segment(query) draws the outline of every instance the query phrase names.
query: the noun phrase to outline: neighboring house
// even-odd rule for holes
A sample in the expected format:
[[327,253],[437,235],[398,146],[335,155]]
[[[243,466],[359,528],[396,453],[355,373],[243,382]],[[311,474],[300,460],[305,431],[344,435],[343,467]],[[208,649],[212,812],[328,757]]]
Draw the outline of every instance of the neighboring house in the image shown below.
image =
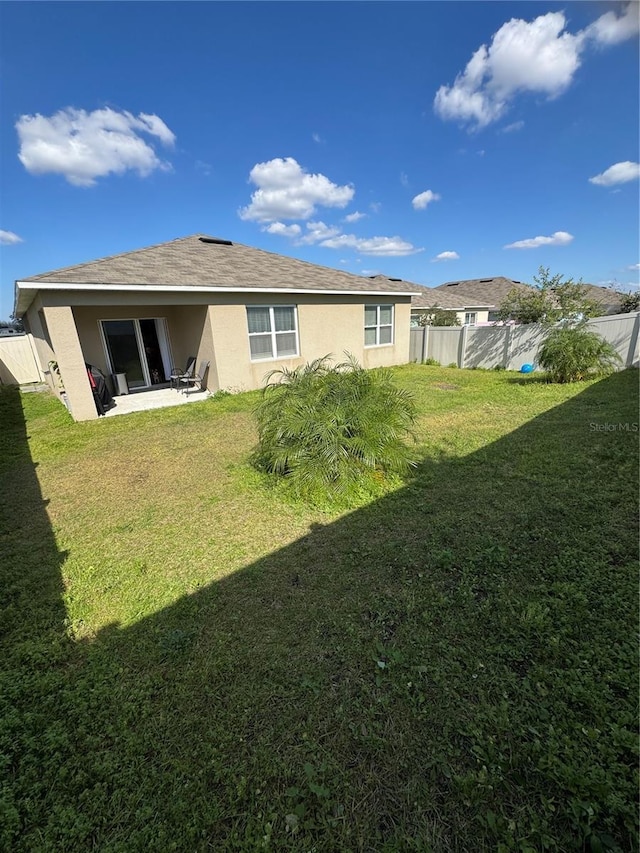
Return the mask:
[[586,294],[587,298],[598,305],[600,311],[598,316],[613,315],[620,313],[622,306],[622,302],[620,297],[615,291],[610,288],[589,284],[585,284]]
[[[456,312],[460,324],[481,326],[498,322],[500,305],[512,289],[527,291],[533,286],[505,277],[498,277],[447,282],[434,288],[422,288],[423,292],[412,297],[411,321],[413,326],[418,325],[420,315],[431,307],[438,307]],[[585,284],[587,297],[598,304],[602,315],[619,313],[621,301],[615,292],[608,288]]]
[[98,366],[107,376],[125,372],[129,389],[142,391],[167,383],[172,366],[184,366],[191,355],[210,362],[206,384],[210,390],[228,389],[245,390],[260,388],[268,371],[284,367],[291,368],[328,354],[341,358],[348,351],[366,368],[409,362],[411,296],[422,288],[406,282],[384,278],[374,280],[203,235],[195,235],[154,246],[34,276],[16,282],[15,315],[22,318],[33,337],[40,364],[52,388],[58,392],[62,381],[69,406],[76,421],[98,417],[84,363]]
[[484,325],[499,321],[498,313],[500,305],[512,289],[527,289],[531,286],[500,276],[491,278],[464,280],[447,282],[434,288],[423,288],[420,294],[412,297],[412,325],[419,325],[419,316],[432,306],[456,312],[460,325]]

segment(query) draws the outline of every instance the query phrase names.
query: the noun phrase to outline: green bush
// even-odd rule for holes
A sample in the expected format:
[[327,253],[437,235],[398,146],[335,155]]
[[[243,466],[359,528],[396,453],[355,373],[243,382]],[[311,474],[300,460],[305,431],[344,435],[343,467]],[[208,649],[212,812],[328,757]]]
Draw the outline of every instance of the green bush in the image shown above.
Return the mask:
[[461,326],[460,322],[455,311],[447,310],[434,306],[419,315],[418,321],[420,326],[442,326],[446,327]]
[[411,393],[395,386],[390,372],[384,369],[366,371],[351,356],[346,363],[332,365],[327,356],[291,371],[286,369],[272,372],[255,411],[258,423],[259,443],[254,455],[255,467],[282,478],[298,497],[317,502],[336,501],[349,503],[363,494],[374,494],[384,488],[390,476],[404,474],[414,464],[405,441],[417,414]]
[[613,347],[599,335],[582,327],[556,329],[549,334],[540,351],[538,360],[540,365],[546,372],[550,381],[560,383],[574,382],[613,372],[617,363],[621,361],[620,357]]
[[440,362],[436,359],[431,357],[424,360],[423,364],[433,366],[440,366]]

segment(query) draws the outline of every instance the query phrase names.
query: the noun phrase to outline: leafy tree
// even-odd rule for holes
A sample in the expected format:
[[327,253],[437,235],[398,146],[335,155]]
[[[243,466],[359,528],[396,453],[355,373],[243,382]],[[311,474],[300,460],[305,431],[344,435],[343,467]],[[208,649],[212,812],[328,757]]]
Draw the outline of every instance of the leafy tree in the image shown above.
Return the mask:
[[405,441],[417,414],[411,393],[395,386],[390,371],[383,369],[365,370],[351,356],[345,363],[333,365],[326,356],[293,370],[282,369],[271,373],[256,409],[259,443],[254,455],[254,464],[261,470],[274,474],[288,485],[296,496],[315,502],[351,502],[364,493],[373,494],[380,490],[389,476],[405,474],[413,463]]
[[24,328],[23,324],[21,320],[13,317],[8,320],[0,320],[0,328],[6,328],[11,329],[17,332],[24,332]]
[[596,333],[585,328],[574,328],[566,327],[552,330],[547,337],[538,355],[539,364],[546,371],[550,381],[560,383],[574,382],[614,372],[617,363],[622,360],[611,344]]
[[631,313],[640,310],[640,290],[633,292],[625,292],[617,291],[617,294],[620,299],[621,303],[620,313]]
[[420,326],[461,326],[456,312],[447,310],[434,306],[421,313],[418,320]]
[[521,324],[539,323],[549,325],[562,322],[568,325],[579,323],[598,314],[598,305],[588,297],[588,290],[581,280],[576,282],[571,278],[564,280],[561,274],[551,275],[549,269],[541,266],[534,280],[536,286],[527,291],[522,289],[513,288],[502,303],[499,310],[500,320],[512,319]]

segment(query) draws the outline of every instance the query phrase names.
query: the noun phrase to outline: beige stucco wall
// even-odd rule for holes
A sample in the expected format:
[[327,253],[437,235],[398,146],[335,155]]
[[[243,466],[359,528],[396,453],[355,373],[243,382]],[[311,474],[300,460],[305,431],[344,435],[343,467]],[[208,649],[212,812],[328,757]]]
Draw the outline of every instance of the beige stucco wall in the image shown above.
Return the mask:
[[474,308],[469,308],[464,311],[457,312],[457,316],[461,326],[465,324],[465,317],[466,313],[476,313],[476,324],[484,323],[488,323],[488,309]]
[[45,306],[43,311],[53,350],[64,385],[64,390],[74,419],[81,421],[94,419],[98,416],[85,365],[85,357],[81,347],[71,306]]
[[[123,319],[166,318],[173,364],[183,366],[190,355],[210,362],[206,386],[213,391],[220,389],[247,390],[261,387],[268,372],[284,366],[293,367],[329,354],[341,360],[348,351],[366,368],[406,363],[409,359],[410,297],[347,296],[332,295],[189,293],[180,295],[181,303],[177,305],[175,293],[60,291],[42,291],[27,313],[43,369],[51,359],[59,362],[75,419],[96,418],[94,403],[84,367],[85,361],[97,365],[105,374],[109,371],[99,326],[99,320]],[[300,354],[297,358],[251,361],[247,326],[246,305],[293,305],[297,306]],[[393,344],[374,347],[364,347],[364,304],[395,304]],[[38,310],[44,310],[55,354],[48,345],[38,322]],[[61,361],[58,346],[66,353]],[[56,327],[55,336],[51,327],[50,317]],[[74,358],[79,368],[70,369]]]
[[42,315],[42,299],[37,295],[25,316],[27,328],[32,336],[36,354],[40,365],[40,368],[48,384],[54,392],[59,393],[59,387],[49,368],[49,362],[55,360],[55,355],[47,339],[47,336],[41,322]]
[[[280,296],[248,295],[243,304],[213,305],[208,309],[217,359],[217,376],[219,389],[250,390],[263,386],[266,373],[282,367],[292,368],[326,355],[331,355],[342,361],[346,352],[351,353],[366,369],[409,362],[410,310],[409,298],[395,305],[394,344],[372,347],[364,347],[364,304],[389,304],[389,298],[313,296]],[[284,359],[268,359],[252,361],[250,355],[246,311],[246,305],[297,305],[300,356]]]
[[164,318],[167,322],[172,365],[183,368],[189,356],[196,356],[199,361],[203,359],[213,361],[214,357],[211,332],[208,326],[206,305],[130,304],[132,305],[76,305],[73,309],[79,337],[86,361],[99,367],[106,375],[110,372],[99,326],[101,320],[130,319],[151,319]]

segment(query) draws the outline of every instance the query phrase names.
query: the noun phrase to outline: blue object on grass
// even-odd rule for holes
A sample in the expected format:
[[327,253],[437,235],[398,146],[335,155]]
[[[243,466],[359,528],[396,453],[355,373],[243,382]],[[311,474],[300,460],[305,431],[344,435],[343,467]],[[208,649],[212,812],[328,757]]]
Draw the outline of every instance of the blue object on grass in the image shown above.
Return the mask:
[[526,363],[521,366],[520,372],[526,374],[530,373],[534,371],[534,365],[529,363]]

